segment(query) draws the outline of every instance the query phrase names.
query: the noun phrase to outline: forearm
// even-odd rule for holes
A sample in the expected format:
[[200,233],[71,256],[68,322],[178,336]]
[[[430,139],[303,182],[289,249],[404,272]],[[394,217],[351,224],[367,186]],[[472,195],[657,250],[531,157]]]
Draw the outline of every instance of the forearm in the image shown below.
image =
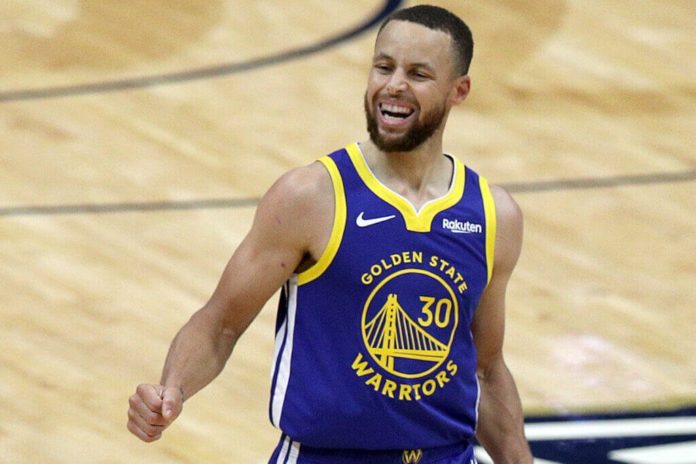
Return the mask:
[[204,310],[200,310],[182,327],[172,342],[164,366],[160,384],[180,388],[185,398],[189,398],[213,380],[223,369],[237,340],[237,335],[230,331],[223,330],[212,316]]
[[524,418],[519,395],[512,376],[501,358],[485,370],[479,370],[479,378],[481,390],[481,398],[479,408],[479,420],[476,437],[493,459],[496,464],[532,464],[532,457],[524,433]]

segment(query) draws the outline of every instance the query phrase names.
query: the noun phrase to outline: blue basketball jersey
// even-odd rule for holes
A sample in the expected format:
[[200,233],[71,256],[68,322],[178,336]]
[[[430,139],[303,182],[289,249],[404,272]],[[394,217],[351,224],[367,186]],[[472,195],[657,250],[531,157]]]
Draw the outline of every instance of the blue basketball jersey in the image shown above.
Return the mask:
[[356,143],[319,159],[330,174],[335,192],[335,214],[330,240],[321,258],[308,270],[292,276],[283,289],[279,304],[270,407],[271,422],[295,441],[312,447],[374,450],[432,448],[472,439],[477,421],[479,389],[476,373],[477,356],[471,330],[473,316],[492,273],[495,232],[495,210],[487,182],[452,156],[453,176],[449,193],[416,209],[411,203],[379,182],[367,165]]

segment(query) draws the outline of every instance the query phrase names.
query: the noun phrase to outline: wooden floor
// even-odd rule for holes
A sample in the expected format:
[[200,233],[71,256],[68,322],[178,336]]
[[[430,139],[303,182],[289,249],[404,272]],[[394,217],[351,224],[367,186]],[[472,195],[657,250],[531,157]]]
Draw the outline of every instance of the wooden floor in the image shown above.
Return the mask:
[[[283,171],[365,136],[362,102],[375,29],[314,51],[313,46],[355,29],[386,7],[380,0],[324,1],[226,1],[4,0],[0,8],[0,463],[264,463],[278,436],[267,420],[267,399],[272,348],[275,300],[271,301],[240,343],[222,377],[186,404],[185,413],[158,444],[143,445],[125,431],[127,400],[137,383],[157,380],[169,342],[177,330],[209,296],[227,259],[249,227],[255,201]],[[523,255],[510,290],[506,355],[529,414],[569,411],[612,411],[696,402],[696,138],[696,11],[691,0],[498,0],[467,2],[436,1],[465,17],[476,38],[472,97],[451,116],[445,148],[494,181],[509,186],[526,214],[526,235]]]

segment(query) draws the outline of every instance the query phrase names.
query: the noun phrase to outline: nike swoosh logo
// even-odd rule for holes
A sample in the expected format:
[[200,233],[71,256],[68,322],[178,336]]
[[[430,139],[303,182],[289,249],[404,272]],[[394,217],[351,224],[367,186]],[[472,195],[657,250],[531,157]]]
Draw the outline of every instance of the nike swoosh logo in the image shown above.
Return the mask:
[[356,219],[356,225],[359,227],[366,227],[386,221],[387,221],[396,217],[395,215],[385,216],[373,218],[368,219],[364,218],[364,212],[361,212]]

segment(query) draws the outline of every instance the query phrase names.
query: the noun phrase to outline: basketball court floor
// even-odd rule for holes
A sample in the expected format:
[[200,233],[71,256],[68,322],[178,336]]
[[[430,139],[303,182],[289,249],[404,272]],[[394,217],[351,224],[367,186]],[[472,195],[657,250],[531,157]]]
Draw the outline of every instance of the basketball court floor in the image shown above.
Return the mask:
[[[276,297],[270,301],[238,345],[225,371],[213,384],[186,403],[184,413],[158,443],[144,445],[126,431],[127,400],[139,382],[157,382],[168,345],[177,330],[209,297],[229,256],[249,228],[257,200],[281,173],[366,136],[362,101],[377,23],[395,8],[420,2],[367,0],[224,1],[5,0],[0,3],[0,463],[263,463],[279,438],[267,418]],[[505,353],[528,415],[527,432],[539,463],[696,463],[696,137],[696,11],[692,0],[491,0],[484,2],[432,1],[461,15],[471,25],[476,43],[470,98],[450,116],[445,148],[494,183],[506,185],[525,213],[525,245],[509,291]]]

